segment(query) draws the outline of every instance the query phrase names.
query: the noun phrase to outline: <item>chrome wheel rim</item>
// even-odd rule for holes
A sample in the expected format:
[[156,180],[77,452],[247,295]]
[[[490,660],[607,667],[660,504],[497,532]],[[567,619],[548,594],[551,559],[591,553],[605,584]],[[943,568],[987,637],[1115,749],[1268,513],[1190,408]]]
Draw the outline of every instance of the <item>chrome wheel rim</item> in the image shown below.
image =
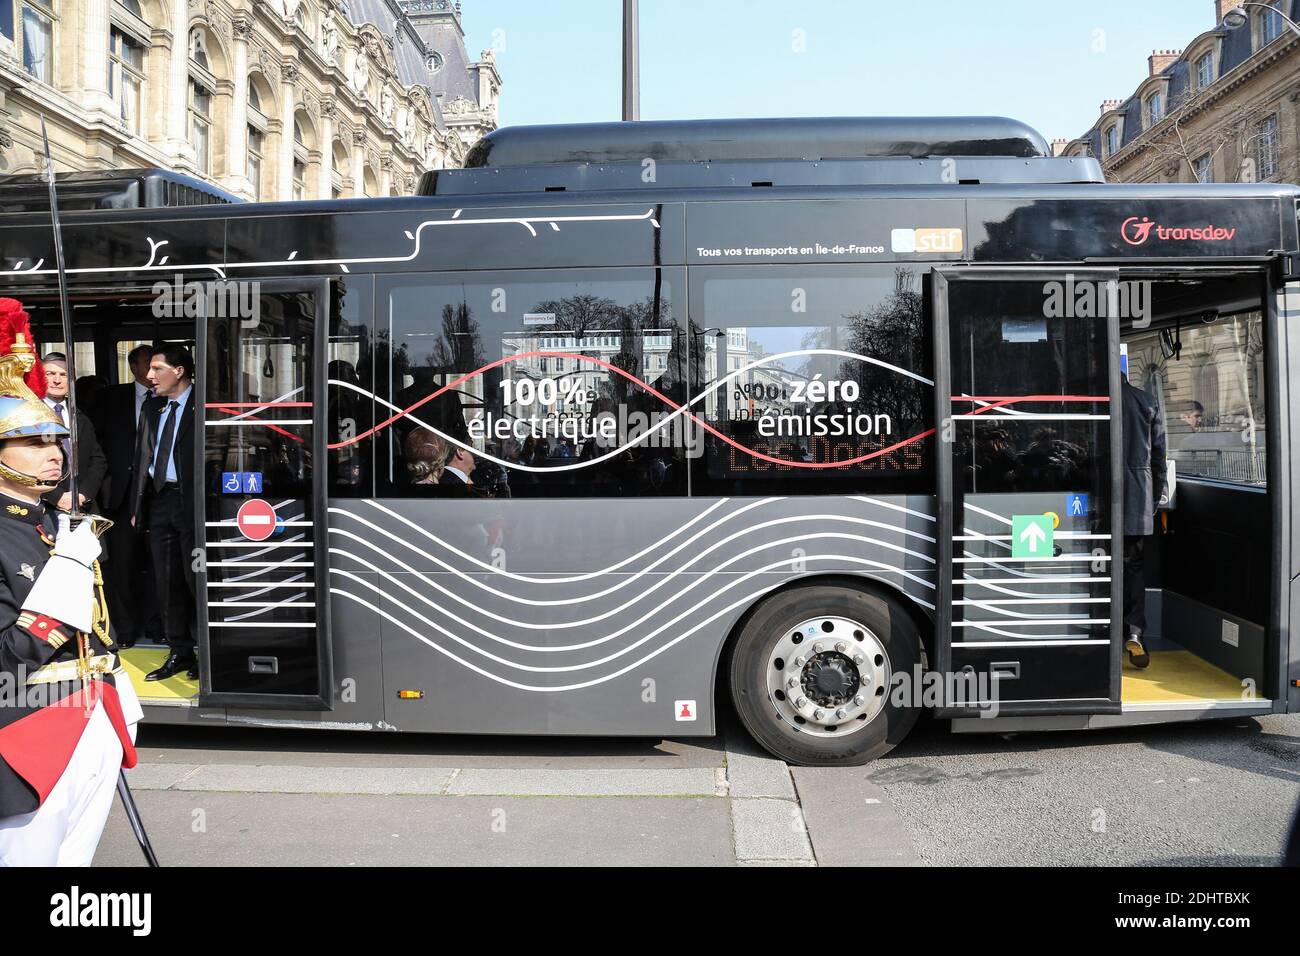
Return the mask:
[[883,709],[890,681],[890,661],[881,640],[866,625],[848,618],[833,615],[810,618],[783,632],[768,656],[766,681],[768,700],[779,718],[797,732],[820,737],[844,737],[863,729]]

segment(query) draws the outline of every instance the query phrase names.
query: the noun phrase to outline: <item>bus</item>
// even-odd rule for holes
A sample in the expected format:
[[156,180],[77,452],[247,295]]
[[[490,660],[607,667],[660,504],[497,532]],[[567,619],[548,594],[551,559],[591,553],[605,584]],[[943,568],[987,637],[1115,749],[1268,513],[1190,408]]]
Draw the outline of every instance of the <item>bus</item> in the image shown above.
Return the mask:
[[[762,747],[794,765],[861,765],[899,744],[925,710],[960,732],[1084,729],[1300,710],[1300,646],[1288,626],[1300,592],[1289,415],[1299,399],[1289,322],[1300,319],[1300,188],[1278,184],[1106,184],[1095,158],[1054,156],[1040,133],[1012,119],[975,117],[675,121],[502,128],[476,144],[465,167],[427,172],[416,196],[251,204],[158,169],[60,175],[62,229],[76,343],[61,343],[52,226],[30,176],[0,178],[0,268],[3,292],[24,302],[43,347],[75,348],[81,374],[129,382],[125,356],[138,343],[187,343],[196,351],[195,573],[199,678],[143,682],[167,651],[143,642],[123,653],[151,721],[181,724],[513,735],[711,736],[728,706]],[[1124,468],[1120,407],[1124,379],[1159,403],[1172,487],[1144,544],[1145,670],[1124,655]]]

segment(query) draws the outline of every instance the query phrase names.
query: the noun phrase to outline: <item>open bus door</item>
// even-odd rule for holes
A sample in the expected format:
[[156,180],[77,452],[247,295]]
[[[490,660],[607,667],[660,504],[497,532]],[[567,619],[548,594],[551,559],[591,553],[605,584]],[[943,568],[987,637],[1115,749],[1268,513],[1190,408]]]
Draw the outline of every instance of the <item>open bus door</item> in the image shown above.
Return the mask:
[[932,273],[938,498],[935,669],[946,678],[943,717],[1028,714],[1111,714],[1120,712],[1122,633],[1122,570],[1120,385],[1116,271],[951,268]]
[[326,500],[327,431],[317,411],[325,407],[328,279],[295,279],[242,283],[237,307],[203,317],[198,336],[197,422],[205,439],[197,447],[200,493],[197,568],[201,705],[327,710],[332,708],[332,671],[327,577]]

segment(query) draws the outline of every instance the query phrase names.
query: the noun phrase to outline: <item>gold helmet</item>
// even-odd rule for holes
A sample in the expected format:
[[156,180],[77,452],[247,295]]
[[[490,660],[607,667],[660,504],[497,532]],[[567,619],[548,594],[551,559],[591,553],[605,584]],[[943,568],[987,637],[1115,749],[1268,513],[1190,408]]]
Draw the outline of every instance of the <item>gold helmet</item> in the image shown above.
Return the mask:
[[[45,390],[45,377],[32,343],[29,317],[18,300],[0,297],[0,441],[20,437],[41,436],[53,441],[68,436],[69,432],[57,414],[42,400]],[[50,483],[16,471],[0,463],[0,476],[28,486],[45,486]]]

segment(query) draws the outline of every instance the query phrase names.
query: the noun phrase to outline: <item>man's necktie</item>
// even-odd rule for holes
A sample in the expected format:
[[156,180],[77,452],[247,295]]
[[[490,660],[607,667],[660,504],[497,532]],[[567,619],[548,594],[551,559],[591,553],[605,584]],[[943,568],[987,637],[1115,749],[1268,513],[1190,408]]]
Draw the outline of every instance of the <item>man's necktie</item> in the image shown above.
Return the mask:
[[[64,411],[64,407],[62,403],[55,403],[53,409],[59,417],[61,422],[66,426],[67,420]],[[61,447],[66,457],[70,454],[70,443],[69,438],[65,437],[60,440]]]
[[154,466],[153,483],[155,490],[161,490],[167,481],[168,464],[171,457],[176,425],[178,403],[169,400],[164,411],[166,422],[163,429]]

